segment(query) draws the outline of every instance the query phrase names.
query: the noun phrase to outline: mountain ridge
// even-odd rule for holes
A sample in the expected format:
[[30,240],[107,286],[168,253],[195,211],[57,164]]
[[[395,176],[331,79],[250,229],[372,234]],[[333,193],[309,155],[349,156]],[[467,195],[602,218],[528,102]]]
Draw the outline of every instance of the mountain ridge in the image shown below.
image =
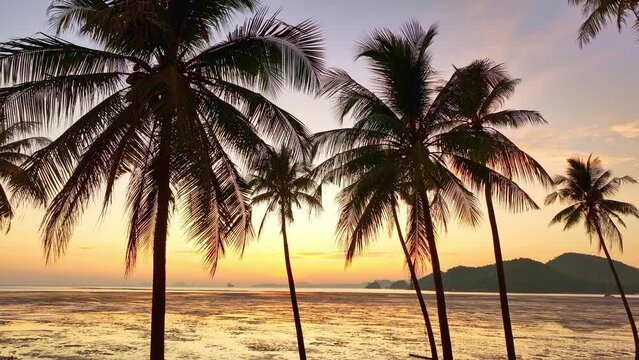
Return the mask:
[[[564,293],[587,294],[604,294],[617,293],[616,287],[606,259],[598,256],[575,253],[564,253],[545,263],[527,258],[521,258],[505,261],[504,266],[508,291],[514,293]],[[477,267],[457,266],[442,273],[445,291],[476,292],[498,292],[498,286],[495,265],[491,264]],[[625,290],[630,294],[639,294],[639,268],[628,265],[618,261],[613,261],[618,272]],[[435,290],[431,274],[419,279],[420,286],[425,290]]]

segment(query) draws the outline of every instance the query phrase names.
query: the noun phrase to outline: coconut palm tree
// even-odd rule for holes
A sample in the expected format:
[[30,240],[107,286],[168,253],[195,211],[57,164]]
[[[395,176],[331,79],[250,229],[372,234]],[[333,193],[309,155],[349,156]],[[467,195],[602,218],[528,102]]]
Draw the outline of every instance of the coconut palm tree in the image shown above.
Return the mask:
[[[452,143],[458,141],[457,147],[465,154],[466,158],[453,157],[452,162],[453,166],[461,177],[469,182],[476,191],[484,194],[492,235],[499,289],[503,324],[508,358],[516,360],[516,355],[509,309],[501,246],[493,200],[500,202],[508,209],[515,212],[539,208],[535,202],[513,181],[514,177],[529,181],[539,181],[545,185],[551,185],[552,181],[541,165],[512,142],[501,132],[499,128],[516,128],[528,125],[537,125],[547,123],[537,111],[501,109],[502,104],[511,97],[519,81],[510,77],[502,64],[496,64],[488,60],[478,60],[465,67],[456,70],[452,77],[457,87],[457,125],[446,134]],[[474,161],[469,162],[467,157]],[[479,167],[475,164],[484,165]]]
[[[39,124],[31,122],[24,122],[9,126],[0,130],[0,178],[4,184],[0,184],[0,230],[9,231],[12,220],[14,216],[14,208],[9,194],[13,192],[18,192],[28,189],[33,189],[34,185],[30,183],[28,178],[20,165],[26,161],[29,157],[27,153],[49,144],[49,139],[42,137],[30,136],[34,130],[38,128]],[[0,115],[0,123],[4,119]]]
[[581,6],[585,19],[580,27],[578,39],[579,45],[583,47],[596,37],[609,22],[615,23],[620,32],[630,19],[633,28],[637,33],[639,42],[639,0],[567,0],[572,5],[577,6]]
[[[317,27],[311,20],[290,26],[262,10],[226,35],[221,32],[237,12],[256,9],[255,0],[55,0],[49,8],[50,22],[59,35],[42,35],[0,43],[1,82],[11,86],[4,90],[0,102],[10,124],[27,119],[41,120],[46,124],[70,124],[54,142],[36,153],[26,164],[28,173],[41,184],[39,193],[50,201],[42,226],[45,253],[48,261],[61,255],[66,248],[73,229],[86,206],[104,189],[104,208],[108,208],[116,180],[124,178],[128,183],[127,204],[129,224],[126,264],[127,272],[133,271],[139,250],[151,248],[153,255],[153,293],[152,298],[151,359],[164,359],[165,274],[167,227],[173,211],[182,211],[187,234],[204,253],[212,275],[225,248],[241,250],[251,233],[248,190],[233,159],[242,164],[266,147],[263,137],[273,142],[290,144],[294,156],[304,156],[304,148],[309,136],[306,128],[298,119],[272,103],[265,95],[275,95],[286,83],[303,90],[312,90],[318,83],[318,74],[323,67],[321,37]],[[95,47],[79,46],[57,36],[68,31],[93,42]]]
[[557,213],[549,224],[563,223],[565,231],[583,221],[587,234],[597,240],[599,250],[604,252],[617,287],[622,299],[632,331],[635,345],[635,359],[639,359],[639,338],[636,325],[623,288],[607,246],[606,241],[612,245],[617,244],[623,251],[623,237],[618,225],[625,226],[622,216],[633,216],[639,219],[639,210],[632,204],[610,199],[611,196],[615,195],[623,184],[637,182],[631,176],[613,177],[611,171],[603,169],[600,159],[591,155],[586,161],[578,158],[568,159],[568,166],[565,176],[557,175],[554,180],[558,190],[548,195],[544,203],[548,205],[558,201],[569,206]]
[[293,274],[290,259],[288,241],[286,229],[288,224],[294,222],[293,207],[299,208],[304,205],[309,207],[310,211],[321,211],[322,207],[320,189],[309,175],[309,165],[303,161],[296,161],[294,154],[287,148],[283,147],[276,151],[271,149],[263,154],[253,167],[249,184],[253,192],[252,205],[266,205],[266,210],[259,227],[258,236],[261,232],[266,219],[270,214],[276,214],[279,218],[284,250],[284,255],[290,294],[295,324],[300,359],[306,359],[306,354]]
[[436,224],[433,220],[433,200],[438,196],[461,220],[476,225],[480,216],[475,197],[448,167],[448,159],[456,153],[450,152],[444,132],[451,127],[456,113],[453,100],[454,84],[450,83],[440,89],[434,82],[434,71],[431,65],[430,46],[437,31],[435,26],[425,31],[416,21],[406,23],[398,35],[387,29],[375,30],[360,41],[357,57],[368,60],[377,92],[369,90],[354,80],[344,70],[334,69],[327,74],[323,93],[334,98],[340,119],[351,116],[354,122],[353,127],[333,130],[315,134],[317,153],[331,156],[316,169],[318,176],[345,186],[338,199],[342,207],[338,224],[338,239],[345,249],[347,262],[359,255],[383,224],[392,222],[392,214],[399,189],[403,200],[409,207],[407,243],[413,264],[420,267],[429,259],[432,267],[438,310],[443,359],[453,358],[439,256],[436,243]]
[[[338,194],[337,201],[341,209],[337,228],[339,241],[346,252],[346,264],[350,265],[357,253],[361,253],[369,242],[378,237],[381,230],[385,227],[391,230],[395,227],[410,275],[413,287],[417,295],[425,325],[426,333],[432,359],[438,359],[436,343],[425,300],[420,288],[416,267],[406,243],[398,215],[400,205],[400,198],[413,199],[407,193],[410,188],[409,184],[400,182],[402,168],[396,166],[392,159],[386,158],[386,153],[363,147],[346,150],[353,153],[353,159],[342,165],[334,163],[341,154],[334,157],[318,165],[314,170],[315,176],[321,177],[324,182],[330,182],[340,185],[349,184]],[[330,133],[321,133],[317,135],[318,144],[323,145],[322,140]],[[362,132],[361,137],[366,136],[366,132]],[[420,218],[415,220],[421,222]]]

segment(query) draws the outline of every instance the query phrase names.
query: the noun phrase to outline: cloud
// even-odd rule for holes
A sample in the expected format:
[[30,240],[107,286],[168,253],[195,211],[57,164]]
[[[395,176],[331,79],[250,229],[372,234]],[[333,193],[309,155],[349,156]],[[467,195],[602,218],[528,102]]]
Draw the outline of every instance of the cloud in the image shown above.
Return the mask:
[[610,127],[610,130],[615,133],[616,133],[625,138],[634,138],[639,137],[639,122],[629,122],[627,123],[617,124]]
[[[615,143],[615,133],[611,128],[597,125],[575,127],[568,130],[557,130],[538,128],[528,128],[512,134],[511,139],[543,165],[549,173],[556,173],[563,172],[567,157],[578,157],[587,158],[591,153],[600,158],[608,166],[622,166],[635,168],[636,157],[630,152],[624,151],[620,152],[614,151],[609,147]],[[590,150],[593,144],[598,144],[595,152]]]

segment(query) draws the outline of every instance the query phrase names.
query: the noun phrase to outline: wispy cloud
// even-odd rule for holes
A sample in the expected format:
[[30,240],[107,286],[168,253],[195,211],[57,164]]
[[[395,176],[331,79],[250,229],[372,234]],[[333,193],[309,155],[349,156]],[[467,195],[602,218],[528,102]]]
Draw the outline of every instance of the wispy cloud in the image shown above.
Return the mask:
[[590,151],[590,144],[605,144],[609,146],[613,144],[618,133],[610,127],[595,125],[573,127],[569,131],[532,128],[522,130],[518,132],[513,132],[511,138],[545,166],[548,171],[553,172],[561,171],[565,165],[566,159],[570,157],[588,157],[591,152],[609,166],[617,166],[621,165],[635,167],[633,162],[637,159],[632,153],[611,151],[608,147],[597,147]]
[[639,122],[627,122],[629,123],[616,124],[610,127],[610,130],[615,133],[616,133],[625,138],[632,138],[639,137]]

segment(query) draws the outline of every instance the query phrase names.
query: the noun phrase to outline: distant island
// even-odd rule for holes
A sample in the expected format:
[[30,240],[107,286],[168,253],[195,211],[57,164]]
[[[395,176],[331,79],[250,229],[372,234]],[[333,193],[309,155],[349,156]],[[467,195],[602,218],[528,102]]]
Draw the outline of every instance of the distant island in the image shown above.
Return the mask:
[[[565,253],[545,263],[526,258],[517,259],[504,262],[508,291],[514,293],[542,293],[613,294],[617,292],[612,276],[605,258],[590,255],[574,253]],[[470,267],[460,266],[452,268],[442,274],[446,291],[477,292],[498,292],[495,265],[487,265],[480,267]],[[639,294],[639,269],[616,261],[615,266],[628,294]],[[401,279],[395,282],[375,280],[364,287],[370,289],[410,289],[410,283]],[[423,290],[435,290],[431,274],[418,280]]]

